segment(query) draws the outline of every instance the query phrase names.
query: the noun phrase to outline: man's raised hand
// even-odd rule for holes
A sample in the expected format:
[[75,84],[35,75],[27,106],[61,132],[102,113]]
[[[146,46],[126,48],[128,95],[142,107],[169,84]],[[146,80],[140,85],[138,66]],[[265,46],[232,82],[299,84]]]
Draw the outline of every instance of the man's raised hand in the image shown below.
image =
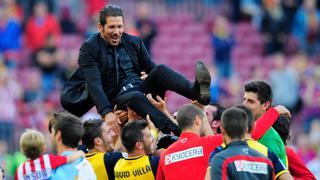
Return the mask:
[[288,118],[291,118],[291,113],[290,112],[285,106],[281,105],[278,105],[273,108],[280,114],[278,115],[282,115]]

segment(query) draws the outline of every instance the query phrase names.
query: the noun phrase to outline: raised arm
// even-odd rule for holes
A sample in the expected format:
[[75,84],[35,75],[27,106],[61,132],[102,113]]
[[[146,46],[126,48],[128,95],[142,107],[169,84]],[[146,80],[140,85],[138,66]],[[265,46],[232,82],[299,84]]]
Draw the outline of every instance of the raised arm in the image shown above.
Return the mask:
[[69,163],[73,162],[82,157],[85,157],[85,155],[83,151],[81,150],[79,150],[74,153],[68,156],[67,157],[67,163]]
[[278,118],[280,114],[285,116],[287,117],[291,117],[291,115],[288,109],[281,105],[277,105],[279,106],[269,108],[260,118],[256,121],[255,128],[252,133],[252,138],[256,140],[260,139],[265,133],[273,124]]
[[166,97],[163,99],[159,96],[157,94],[156,98],[157,100],[154,99],[151,94],[147,94],[147,98],[151,103],[152,104],[158,109],[166,115],[173,123],[178,124],[177,122],[169,112],[166,105]]

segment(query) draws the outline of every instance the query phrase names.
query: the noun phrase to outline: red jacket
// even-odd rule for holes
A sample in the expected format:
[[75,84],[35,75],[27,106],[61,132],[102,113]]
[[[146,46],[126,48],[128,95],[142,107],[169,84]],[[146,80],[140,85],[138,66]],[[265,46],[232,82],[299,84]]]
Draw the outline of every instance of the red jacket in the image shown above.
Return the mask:
[[214,149],[222,143],[221,135],[202,137],[194,133],[190,132],[183,132],[180,136],[179,140],[174,143],[170,146],[161,155],[158,167],[157,175],[156,179],[159,180],[168,179],[172,180],[177,179],[204,179],[208,165],[209,156]]
[[[212,151],[222,143],[222,135],[220,134],[212,136],[202,137],[196,134],[189,132],[183,132],[180,137],[178,141],[174,143],[165,150],[161,155],[159,163],[157,175],[156,180],[169,179],[204,179],[208,165],[209,157]],[[268,130],[277,119],[279,115],[277,111],[274,108],[270,108],[263,116],[256,121],[256,127],[252,134],[253,139],[258,139],[262,137],[264,133]]]
[[26,28],[26,45],[28,46],[34,51],[44,46],[48,35],[52,35],[55,38],[56,42],[60,34],[60,27],[58,22],[56,18],[52,15],[48,15],[42,20],[38,20],[34,17],[32,17],[27,21]]
[[297,155],[293,149],[287,146],[286,147],[286,152],[288,159],[289,167],[289,171],[294,178],[294,179],[299,180],[297,179],[310,180],[316,180],[316,179],[312,173],[310,171],[305,165],[301,158]]

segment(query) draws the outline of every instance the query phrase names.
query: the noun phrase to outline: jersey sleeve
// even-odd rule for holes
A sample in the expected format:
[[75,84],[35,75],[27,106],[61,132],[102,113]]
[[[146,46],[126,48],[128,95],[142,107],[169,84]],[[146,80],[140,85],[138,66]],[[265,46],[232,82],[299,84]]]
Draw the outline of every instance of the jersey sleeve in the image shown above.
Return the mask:
[[273,124],[278,118],[279,117],[279,113],[273,108],[272,107],[268,109],[256,122],[255,128],[252,133],[252,138],[256,140],[260,139]]
[[275,177],[276,179],[281,175],[284,173],[287,173],[288,171],[285,166],[282,162],[277,156],[275,153],[269,150],[268,151],[268,158],[272,161],[274,168],[275,173]]
[[52,168],[52,169],[56,169],[58,167],[67,163],[67,158],[66,156],[62,156],[49,154],[50,163]]
[[162,158],[164,158],[163,154],[162,154],[159,161],[157,172],[156,176],[156,180],[164,180],[165,178],[163,169],[164,163],[164,159]]
[[312,180],[316,179],[312,173],[310,171],[305,165],[301,158],[294,152],[294,150],[289,147],[286,147],[286,152],[288,157],[289,163],[289,170],[291,174],[294,178],[295,179],[312,179]]
[[[18,171],[20,167],[18,165],[18,167],[15,172],[14,180],[19,180]],[[21,166],[23,163],[20,165]]]
[[150,163],[154,176],[155,177],[156,177],[159,163],[160,157],[158,156],[149,156],[149,159]]
[[123,157],[123,153],[119,152],[112,152],[108,153],[105,153],[104,157],[104,161],[106,169],[109,179],[113,179],[115,178],[114,175],[114,168],[118,160]]
[[222,179],[223,173],[228,173],[226,172],[222,172],[227,170],[225,169],[223,169],[223,158],[219,155],[215,155],[217,156],[214,156],[210,163],[211,170],[210,171],[210,175],[211,179]]
[[212,149],[214,149],[219,146],[223,143],[222,139],[222,135],[220,134],[216,134],[218,135],[211,135],[206,137],[208,140],[209,145],[213,147]]
[[224,150],[224,149],[221,145],[219,146],[218,147],[214,149],[215,150],[211,152],[209,159],[209,166],[212,159],[213,159],[216,154]]

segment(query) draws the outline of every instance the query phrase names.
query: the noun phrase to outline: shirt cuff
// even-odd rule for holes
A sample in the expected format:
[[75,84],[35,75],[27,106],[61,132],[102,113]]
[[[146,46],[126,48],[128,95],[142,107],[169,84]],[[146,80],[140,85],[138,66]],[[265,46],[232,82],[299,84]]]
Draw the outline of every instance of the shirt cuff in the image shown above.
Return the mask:
[[100,114],[101,114],[102,119],[107,113],[114,111],[111,109],[113,108],[108,108],[110,107],[103,109]]

